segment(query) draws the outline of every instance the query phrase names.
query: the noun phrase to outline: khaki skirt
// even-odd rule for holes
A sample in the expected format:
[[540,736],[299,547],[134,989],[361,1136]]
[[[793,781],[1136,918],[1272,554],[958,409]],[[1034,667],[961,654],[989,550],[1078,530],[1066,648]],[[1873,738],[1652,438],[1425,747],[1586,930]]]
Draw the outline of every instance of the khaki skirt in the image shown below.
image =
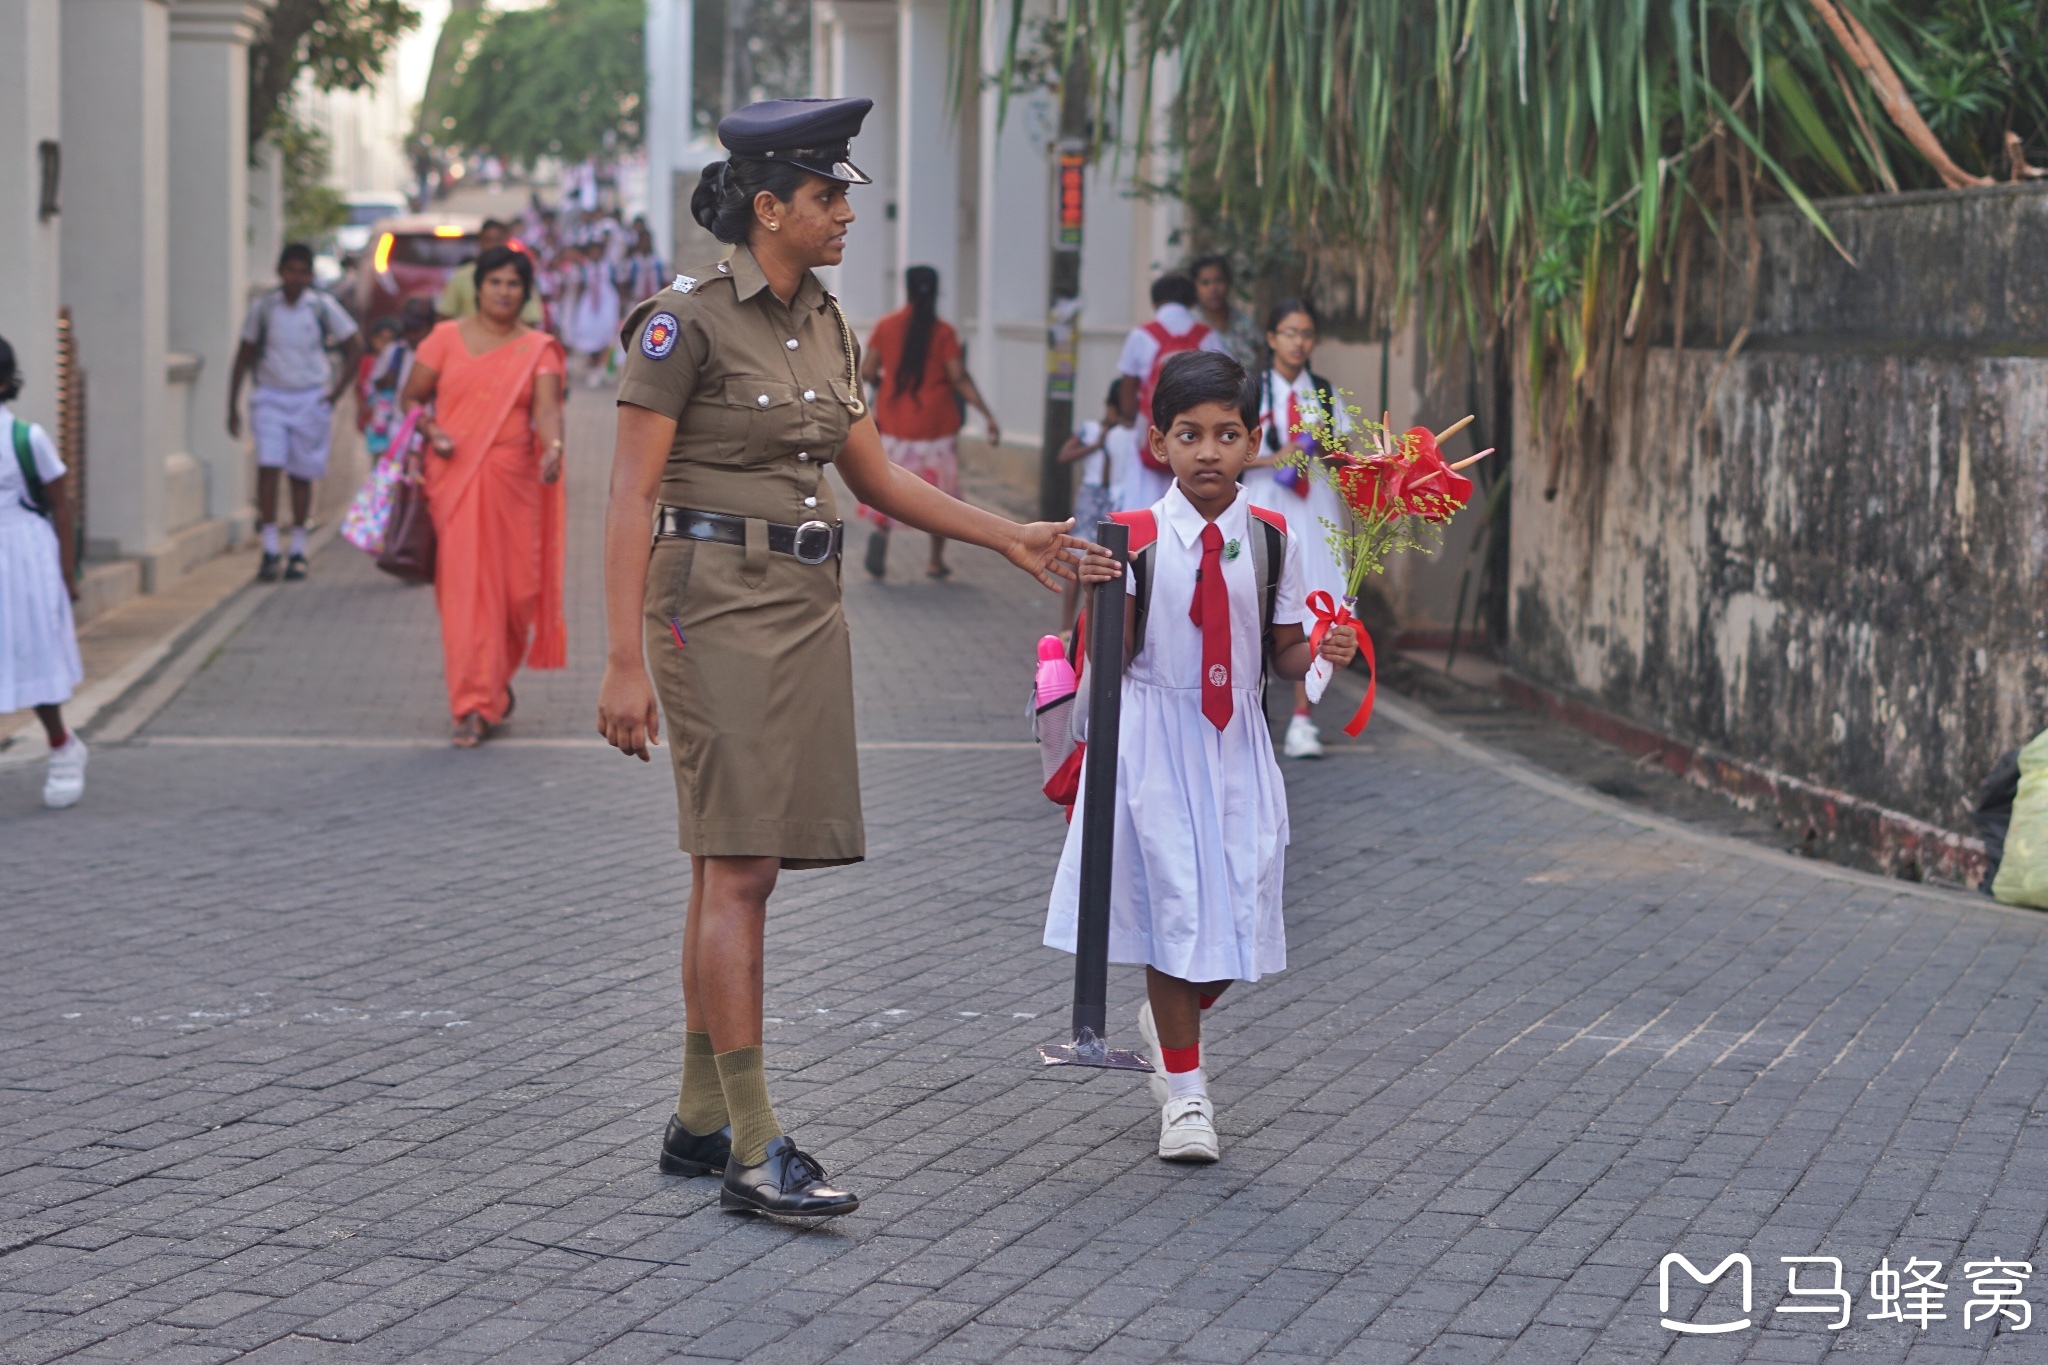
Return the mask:
[[855,740],[850,646],[841,607],[838,559],[807,566],[789,555],[764,552],[752,563],[742,546],[664,537],[654,542],[644,603],[646,647],[651,674],[662,706],[677,787],[680,847],[702,856],[776,856],[787,869],[823,867],[861,861],[865,849]]

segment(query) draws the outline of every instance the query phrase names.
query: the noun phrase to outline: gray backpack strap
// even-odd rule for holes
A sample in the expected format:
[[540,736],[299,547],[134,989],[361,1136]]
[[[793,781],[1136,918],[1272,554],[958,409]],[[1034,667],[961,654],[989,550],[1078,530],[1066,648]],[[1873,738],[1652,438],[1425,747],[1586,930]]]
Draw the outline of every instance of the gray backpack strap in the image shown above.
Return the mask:
[[1268,652],[1276,614],[1278,577],[1284,558],[1284,533],[1277,527],[1254,515],[1251,520],[1255,529],[1251,542],[1257,590],[1261,608],[1261,635]]
[[1131,605],[1133,641],[1131,655],[1134,659],[1143,649],[1153,585],[1153,550],[1159,542],[1155,541],[1129,556],[1135,589]]

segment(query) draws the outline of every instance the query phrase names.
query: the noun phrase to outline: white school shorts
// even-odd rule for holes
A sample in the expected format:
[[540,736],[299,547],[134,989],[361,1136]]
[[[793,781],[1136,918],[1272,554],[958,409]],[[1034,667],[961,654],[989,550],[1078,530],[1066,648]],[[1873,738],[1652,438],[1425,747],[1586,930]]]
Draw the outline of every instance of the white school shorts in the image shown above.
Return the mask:
[[302,389],[276,389],[257,385],[250,400],[250,417],[259,468],[282,468],[290,478],[312,481],[322,479],[327,471],[333,415],[332,405],[327,402],[325,385]]

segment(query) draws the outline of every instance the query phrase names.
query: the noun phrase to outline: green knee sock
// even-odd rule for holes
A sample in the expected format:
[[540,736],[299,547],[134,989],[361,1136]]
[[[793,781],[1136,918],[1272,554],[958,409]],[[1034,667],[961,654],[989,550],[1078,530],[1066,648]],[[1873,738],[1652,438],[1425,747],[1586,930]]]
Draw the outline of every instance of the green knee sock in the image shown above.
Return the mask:
[[743,1165],[758,1165],[765,1157],[767,1144],[782,1133],[767,1093],[762,1049],[759,1045],[716,1054],[714,1059],[723,1094],[725,1109],[733,1130],[732,1149],[734,1157]]
[[676,1116],[686,1129],[700,1136],[713,1133],[726,1125],[726,1105],[709,1033],[686,1031],[683,1068]]

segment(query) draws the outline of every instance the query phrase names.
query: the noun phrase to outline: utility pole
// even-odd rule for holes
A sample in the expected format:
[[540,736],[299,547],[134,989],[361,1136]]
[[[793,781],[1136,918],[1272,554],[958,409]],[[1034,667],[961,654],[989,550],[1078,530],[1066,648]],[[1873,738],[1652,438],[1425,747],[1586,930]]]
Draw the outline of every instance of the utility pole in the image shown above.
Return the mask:
[[[1084,179],[1090,151],[1087,68],[1082,45],[1077,42],[1062,83],[1059,137],[1057,144],[1056,220],[1051,248],[1045,403],[1041,457],[1040,518],[1049,521],[1064,521],[1072,512],[1072,468],[1058,464],[1058,454],[1073,431],[1075,382],[1080,340],[1080,282]],[[1076,528],[1080,534],[1091,534],[1093,528]]]

